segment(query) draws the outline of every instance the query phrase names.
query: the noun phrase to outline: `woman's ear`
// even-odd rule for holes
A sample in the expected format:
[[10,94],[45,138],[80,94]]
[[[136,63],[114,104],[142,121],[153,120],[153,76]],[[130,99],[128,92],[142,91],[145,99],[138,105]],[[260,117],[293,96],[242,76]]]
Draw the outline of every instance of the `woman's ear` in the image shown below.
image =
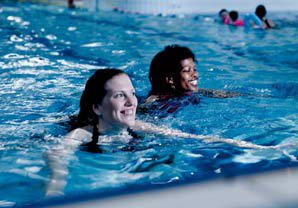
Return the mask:
[[98,116],[101,116],[103,111],[102,108],[102,106],[98,104],[95,105],[95,103],[92,107],[93,108],[93,112]]

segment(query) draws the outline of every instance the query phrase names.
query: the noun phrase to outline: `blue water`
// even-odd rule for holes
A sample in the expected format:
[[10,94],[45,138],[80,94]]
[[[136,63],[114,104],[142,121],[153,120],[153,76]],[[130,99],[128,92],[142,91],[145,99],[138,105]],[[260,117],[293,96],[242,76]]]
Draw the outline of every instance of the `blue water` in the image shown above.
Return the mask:
[[189,47],[195,52],[198,62],[199,82],[200,88],[221,89],[240,92],[245,96],[225,99],[202,98],[198,105],[188,105],[174,113],[160,118],[148,115],[139,115],[139,118],[195,134],[212,135],[264,145],[285,145],[284,149],[294,158],[273,150],[261,150],[242,148],[220,143],[206,143],[197,140],[146,135],[134,151],[119,151],[117,146],[107,147],[107,152],[100,154],[94,154],[84,151],[78,151],[70,160],[65,195],[76,195],[95,190],[105,192],[128,189],[133,186],[158,186],[194,180],[202,180],[267,170],[297,166],[298,109],[297,101],[298,97],[298,16],[293,13],[274,13],[271,17],[279,25],[279,29],[267,31],[254,30],[246,31],[242,28],[229,27],[215,22],[216,14],[179,17],[166,17],[135,15],[125,15],[114,12],[91,13],[84,10],[69,10],[59,7],[27,4],[3,3],[0,7],[0,115],[0,206],[8,206],[30,204],[44,199],[44,191],[49,175],[45,153],[59,143],[67,131],[68,116],[78,113],[79,100],[86,80],[97,68],[112,67],[121,68],[130,75],[140,97],[145,97],[149,93],[148,69],[152,57],[167,44],[181,44]]

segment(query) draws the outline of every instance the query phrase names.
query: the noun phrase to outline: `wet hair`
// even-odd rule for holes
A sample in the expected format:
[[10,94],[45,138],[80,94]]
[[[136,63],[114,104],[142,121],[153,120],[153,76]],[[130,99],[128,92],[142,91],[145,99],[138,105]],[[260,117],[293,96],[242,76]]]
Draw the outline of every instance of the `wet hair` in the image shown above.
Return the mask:
[[97,147],[98,138],[99,134],[98,129],[98,115],[94,114],[93,107],[95,105],[101,104],[107,92],[105,88],[106,82],[110,80],[114,77],[121,74],[127,74],[121,70],[110,68],[107,69],[100,69],[95,72],[88,80],[86,84],[80,100],[80,109],[77,122],[77,127],[82,127],[90,125],[93,126],[92,138],[91,142],[86,145],[92,148]]
[[230,11],[229,14],[230,17],[233,22],[237,20],[238,18],[238,12],[234,10],[232,11]]
[[[181,64],[180,62],[185,59],[192,58],[195,62],[195,56],[193,52],[189,48],[177,45],[170,45],[163,48],[165,49],[156,54],[152,60],[150,67],[149,75],[149,79],[151,84],[151,90],[149,95],[158,95],[175,94],[179,94],[183,92],[183,90],[180,85],[180,80]],[[175,90],[166,80],[170,78],[174,80]]]
[[218,14],[220,16],[223,14],[221,13],[228,12],[226,9],[221,9]]
[[262,20],[264,18],[267,12],[265,6],[263,5],[259,5],[256,7],[255,14]]

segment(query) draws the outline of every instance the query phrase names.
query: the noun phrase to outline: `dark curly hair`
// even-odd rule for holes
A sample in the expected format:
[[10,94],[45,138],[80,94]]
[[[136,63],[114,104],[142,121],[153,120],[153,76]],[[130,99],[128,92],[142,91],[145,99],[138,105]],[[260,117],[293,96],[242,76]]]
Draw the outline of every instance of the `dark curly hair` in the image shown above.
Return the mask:
[[[185,59],[192,58],[195,62],[195,56],[193,52],[189,48],[177,45],[170,45],[163,48],[165,49],[156,54],[152,60],[150,67],[149,75],[149,79],[151,83],[151,90],[149,94],[150,95],[176,94],[183,92],[180,85],[176,84],[180,82],[181,61]],[[174,80],[175,89],[172,88],[170,84],[166,80],[171,77]]]

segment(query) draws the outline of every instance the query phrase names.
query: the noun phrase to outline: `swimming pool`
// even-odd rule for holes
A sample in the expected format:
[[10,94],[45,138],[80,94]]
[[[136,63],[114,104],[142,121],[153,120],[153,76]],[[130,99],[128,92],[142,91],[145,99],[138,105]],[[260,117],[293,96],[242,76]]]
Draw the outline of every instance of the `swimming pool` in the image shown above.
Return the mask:
[[104,154],[94,154],[79,150],[70,160],[68,178],[65,195],[74,195],[99,190],[103,193],[125,190],[137,186],[158,186],[195,180],[204,180],[292,166],[297,166],[297,134],[298,112],[297,101],[298,95],[297,50],[298,16],[294,13],[275,13],[271,16],[279,24],[279,29],[268,31],[251,30],[246,32],[241,28],[233,28],[216,23],[216,14],[164,17],[140,15],[125,15],[114,12],[91,13],[84,10],[68,10],[61,7],[36,5],[31,4],[5,3],[0,7],[0,42],[1,92],[0,155],[1,160],[0,175],[0,206],[25,205],[44,199],[44,189],[49,176],[45,153],[56,145],[68,131],[64,124],[70,115],[77,113],[80,96],[87,78],[98,68],[113,67],[124,69],[131,76],[139,96],[145,97],[150,89],[147,77],[151,58],[166,45],[175,43],[188,46],[194,51],[198,59],[199,83],[202,88],[222,89],[241,92],[246,96],[226,99],[201,98],[200,105],[188,105],[178,112],[159,119],[141,114],[139,118],[144,119],[196,134],[213,135],[265,145],[273,145],[282,144],[291,157],[274,150],[265,150],[246,149],[219,143],[206,143],[194,139],[186,140],[178,138],[157,137],[153,135],[146,136],[135,152],[116,151],[118,147],[108,147]]

